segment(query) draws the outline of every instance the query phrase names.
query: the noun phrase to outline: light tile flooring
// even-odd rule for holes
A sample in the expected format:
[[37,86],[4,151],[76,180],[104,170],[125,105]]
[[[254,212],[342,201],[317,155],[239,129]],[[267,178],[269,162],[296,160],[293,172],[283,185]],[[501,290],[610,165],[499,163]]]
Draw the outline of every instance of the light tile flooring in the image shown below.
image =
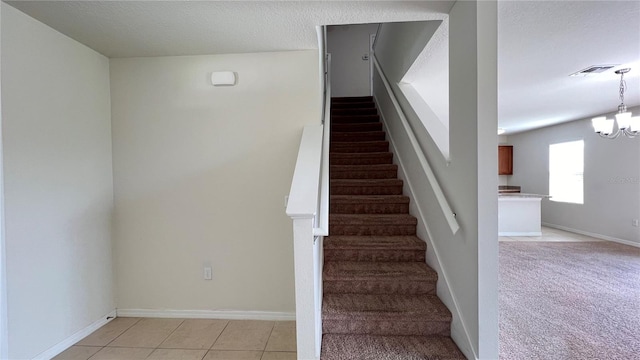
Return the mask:
[[135,318],[120,317],[111,321],[53,359],[54,360],[134,360],[142,359],[153,360],[285,360],[296,359],[296,348],[295,321],[278,322],[270,321],[185,319]]
[[583,235],[543,226],[542,229],[542,236],[533,237],[529,236],[517,237],[499,237],[499,241],[531,241],[554,242],[583,242],[604,241],[599,239]]

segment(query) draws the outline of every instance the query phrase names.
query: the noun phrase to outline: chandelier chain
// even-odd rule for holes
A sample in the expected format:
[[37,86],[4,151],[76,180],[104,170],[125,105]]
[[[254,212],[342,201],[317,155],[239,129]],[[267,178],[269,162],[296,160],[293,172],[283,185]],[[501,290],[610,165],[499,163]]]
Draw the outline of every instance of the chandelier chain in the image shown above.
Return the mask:
[[626,89],[626,82],[624,79],[624,73],[619,74],[621,75],[619,90],[619,97],[621,101],[622,104],[624,104],[624,93]]

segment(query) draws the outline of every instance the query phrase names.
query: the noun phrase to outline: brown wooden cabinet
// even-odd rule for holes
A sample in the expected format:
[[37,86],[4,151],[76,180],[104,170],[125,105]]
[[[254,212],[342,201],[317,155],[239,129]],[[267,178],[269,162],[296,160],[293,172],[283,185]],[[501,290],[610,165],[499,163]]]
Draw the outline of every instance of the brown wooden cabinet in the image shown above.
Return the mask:
[[513,145],[500,145],[498,148],[498,175],[513,175]]

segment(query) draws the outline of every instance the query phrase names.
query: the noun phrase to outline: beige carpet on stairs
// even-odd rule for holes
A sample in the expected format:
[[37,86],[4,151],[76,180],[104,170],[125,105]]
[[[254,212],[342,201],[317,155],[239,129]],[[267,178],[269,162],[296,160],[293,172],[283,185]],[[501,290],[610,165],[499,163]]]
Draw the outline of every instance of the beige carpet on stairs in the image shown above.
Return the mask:
[[322,360],[365,360],[460,359],[465,358],[450,337],[452,314],[436,295],[437,273],[425,263],[426,243],[416,236],[417,219],[409,214],[409,197],[402,195],[403,182],[397,178],[398,167],[393,162],[393,157],[374,103],[371,97],[332,99],[332,126],[330,156],[330,203],[329,236],[324,239],[323,304],[322,316],[323,322]]

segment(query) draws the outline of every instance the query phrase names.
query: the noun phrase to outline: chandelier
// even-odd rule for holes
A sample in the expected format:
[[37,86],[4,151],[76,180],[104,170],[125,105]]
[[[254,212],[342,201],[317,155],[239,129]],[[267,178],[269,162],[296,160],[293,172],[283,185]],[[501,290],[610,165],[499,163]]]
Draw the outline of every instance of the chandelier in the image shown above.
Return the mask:
[[[619,96],[621,103],[618,107],[618,112],[615,116],[615,119],[608,119],[604,116],[593,118],[592,123],[595,132],[604,138],[612,139],[616,139],[622,134],[630,138],[640,135],[640,116],[632,117],[631,112],[627,111],[627,107],[624,103],[624,93],[626,89],[626,83],[624,80],[624,74],[630,71],[630,68],[616,70],[615,73],[620,75]],[[617,129],[614,133],[614,123],[617,123]]]

